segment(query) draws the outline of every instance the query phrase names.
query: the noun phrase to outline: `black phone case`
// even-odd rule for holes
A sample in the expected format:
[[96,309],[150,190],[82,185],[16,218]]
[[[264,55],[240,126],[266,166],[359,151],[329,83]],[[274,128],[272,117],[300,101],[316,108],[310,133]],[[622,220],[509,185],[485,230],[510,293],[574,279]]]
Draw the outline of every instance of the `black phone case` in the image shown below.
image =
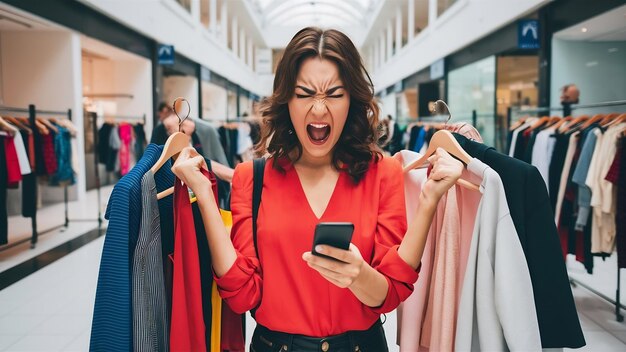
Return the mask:
[[354,225],[352,223],[344,222],[337,222],[333,223],[327,222],[325,223],[320,223],[316,225],[313,244],[312,254],[323,257],[335,260],[335,259],[319,253],[315,252],[315,246],[320,245],[327,245],[348,251],[354,229]]

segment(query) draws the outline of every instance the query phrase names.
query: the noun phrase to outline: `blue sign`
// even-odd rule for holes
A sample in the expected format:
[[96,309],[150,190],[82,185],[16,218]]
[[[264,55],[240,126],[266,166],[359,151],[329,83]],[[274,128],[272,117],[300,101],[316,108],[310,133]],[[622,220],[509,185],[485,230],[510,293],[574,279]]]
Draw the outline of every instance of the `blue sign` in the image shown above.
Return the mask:
[[174,46],[172,45],[168,45],[160,44],[158,47],[158,64],[165,65],[173,65],[174,63],[174,53],[175,55]]
[[518,48],[523,49],[540,49],[539,32],[539,24],[538,20],[520,20],[518,23]]
[[431,80],[433,80],[438,79],[443,77],[445,73],[444,59],[440,59],[430,65],[430,76]]

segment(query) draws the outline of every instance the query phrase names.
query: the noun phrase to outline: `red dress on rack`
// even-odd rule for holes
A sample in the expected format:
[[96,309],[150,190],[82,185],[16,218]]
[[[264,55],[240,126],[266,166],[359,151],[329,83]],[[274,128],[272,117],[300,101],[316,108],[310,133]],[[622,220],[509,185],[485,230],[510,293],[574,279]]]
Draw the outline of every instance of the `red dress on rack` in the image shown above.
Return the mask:
[[174,240],[173,273],[172,310],[170,337],[170,351],[192,351],[203,352],[207,350],[205,335],[206,331],[203,315],[203,307],[199,257],[194,224],[192,207],[186,185],[182,184],[180,180],[176,177],[174,196],[174,227],[175,235]]

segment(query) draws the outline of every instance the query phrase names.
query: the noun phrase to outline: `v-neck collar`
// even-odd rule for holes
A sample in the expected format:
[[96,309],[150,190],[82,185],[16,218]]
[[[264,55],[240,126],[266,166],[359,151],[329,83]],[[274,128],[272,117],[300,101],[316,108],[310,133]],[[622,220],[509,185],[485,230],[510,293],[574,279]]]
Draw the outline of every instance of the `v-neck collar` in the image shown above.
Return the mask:
[[337,196],[337,190],[339,185],[342,180],[343,175],[344,171],[340,171],[334,187],[329,200],[327,204],[320,217],[317,216],[312,208],[311,204],[305,192],[300,178],[295,166],[292,165],[288,171],[294,174],[295,181],[298,185],[302,199],[306,203],[306,207],[308,211],[318,222],[327,217],[327,214],[331,208]]

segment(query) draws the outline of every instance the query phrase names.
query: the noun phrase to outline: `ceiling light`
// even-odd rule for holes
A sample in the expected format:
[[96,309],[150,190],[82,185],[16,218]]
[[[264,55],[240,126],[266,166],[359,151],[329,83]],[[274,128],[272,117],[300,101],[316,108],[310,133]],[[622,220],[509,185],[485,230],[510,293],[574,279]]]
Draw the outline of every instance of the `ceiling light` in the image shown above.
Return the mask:
[[581,31],[584,33],[585,33],[589,30],[585,27],[582,27]]

